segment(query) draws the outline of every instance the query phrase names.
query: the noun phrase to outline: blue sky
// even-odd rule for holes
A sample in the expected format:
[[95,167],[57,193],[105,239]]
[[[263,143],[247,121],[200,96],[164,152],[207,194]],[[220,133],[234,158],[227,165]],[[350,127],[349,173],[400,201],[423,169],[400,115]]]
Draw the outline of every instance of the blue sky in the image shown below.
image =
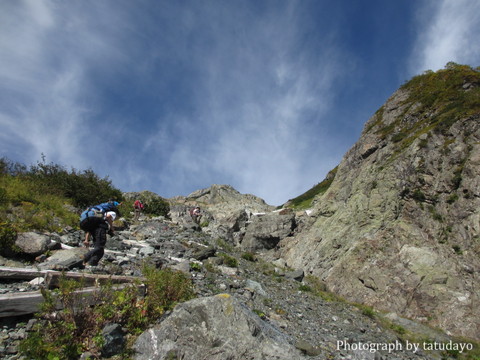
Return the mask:
[[0,155],[25,164],[35,164],[44,154],[47,161],[82,170],[90,168],[102,177],[108,176],[121,191],[151,190],[164,197],[184,195],[213,184],[230,184],[240,192],[254,194],[277,206],[302,193],[323,179],[327,172],[338,164],[344,154],[357,140],[364,124],[398,87],[413,76],[429,69],[438,70],[451,61],[476,67],[480,65],[480,2],[476,0],[252,0],[134,0],[0,0]]

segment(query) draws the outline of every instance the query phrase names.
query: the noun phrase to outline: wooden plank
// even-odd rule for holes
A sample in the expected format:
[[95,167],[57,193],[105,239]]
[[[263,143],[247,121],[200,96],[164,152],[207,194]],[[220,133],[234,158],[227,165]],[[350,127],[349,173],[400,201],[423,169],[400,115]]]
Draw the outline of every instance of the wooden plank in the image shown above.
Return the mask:
[[27,280],[31,280],[38,277],[44,277],[48,270],[38,270],[34,269],[22,268],[6,267],[0,266],[0,278],[5,279],[14,279]]
[[144,281],[145,278],[129,276],[124,276],[101,274],[92,274],[76,272],[64,272],[49,270],[39,270],[24,268],[0,267],[0,278],[4,279],[27,280],[31,280],[40,277],[46,277],[46,282],[48,287],[54,287],[59,285],[59,279],[63,277],[84,282],[84,286],[92,286],[96,284],[104,284],[110,281],[110,282],[114,284],[139,281]]
[[46,283],[48,288],[56,287],[59,285],[60,279],[64,277],[70,280],[76,280],[83,283],[83,286],[90,286],[106,284],[110,282],[113,284],[125,283],[138,281],[143,282],[144,278],[139,277],[127,276],[121,276],[102,274],[93,274],[83,273],[69,272],[65,273],[57,272],[48,272],[46,275]]
[[43,297],[39,291],[35,292],[15,293],[10,294],[6,294],[0,295],[0,317],[18,316],[21,315],[30,314],[40,311],[39,306],[43,301]]
[[[40,305],[43,303],[44,299],[40,291],[33,291],[35,292],[12,293],[0,295],[0,317],[8,317],[17,316],[36,313],[36,312],[40,311]],[[81,302],[82,306],[94,304],[96,299],[94,295],[101,289],[98,287],[91,287],[75,291],[74,293],[78,296],[83,297]],[[137,286],[139,292],[139,296],[145,296],[145,285],[142,284]],[[129,284],[122,284],[113,287],[113,290],[119,290],[125,288]],[[59,302],[57,304],[57,310],[61,310],[62,308]]]

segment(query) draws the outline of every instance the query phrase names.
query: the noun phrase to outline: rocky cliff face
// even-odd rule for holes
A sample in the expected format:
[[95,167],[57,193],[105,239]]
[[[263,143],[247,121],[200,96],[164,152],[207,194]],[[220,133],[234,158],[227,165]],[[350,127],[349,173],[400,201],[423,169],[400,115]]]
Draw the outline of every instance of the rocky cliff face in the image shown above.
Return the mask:
[[171,199],[178,203],[198,205],[215,215],[215,218],[220,219],[226,217],[239,210],[244,210],[251,213],[270,211],[274,209],[271,205],[266,204],[264,200],[254,195],[248,194],[242,194],[229,185],[218,185],[214,184],[208,188],[195,191],[186,197],[178,197]]
[[301,268],[325,281],[329,289],[353,301],[372,305],[377,309],[400,314],[441,328],[453,334],[480,339],[479,275],[480,260],[480,73],[468,67],[451,64],[444,70],[419,76],[400,88],[366,124],[359,141],[346,153],[328,190],[313,201],[315,222],[294,237],[286,238],[280,242],[282,256],[292,268]]

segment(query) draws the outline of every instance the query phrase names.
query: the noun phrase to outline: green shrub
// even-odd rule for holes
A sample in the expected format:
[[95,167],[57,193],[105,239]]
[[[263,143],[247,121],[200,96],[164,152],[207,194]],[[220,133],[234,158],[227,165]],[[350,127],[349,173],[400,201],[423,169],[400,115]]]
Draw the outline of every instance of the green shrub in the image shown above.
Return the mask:
[[401,141],[407,137],[408,135],[408,134],[404,132],[400,132],[394,135],[393,135],[391,140],[396,143]]
[[253,253],[249,252],[244,252],[246,253],[243,253],[241,257],[246,260],[251,262],[255,262],[256,260],[255,255]]
[[400,325],[394,324],[392,324],[391,327],[391,329],[401,335],[405,334],[406,333],[406,329]]
[[48,164],[42,162],[32,166],[26,176],[35,182],[41,191],[52,194],[64,196],[72,200],[74,206],[82,208],[104,202],[109,199],[116,199],[121,201],[122,197],[122,192],[114,187],[108,177],[102,178],[95,174],[91,169],[80,171],[73,169],[70,172],[60,165],[52,163]]
[[311,288],[309,285],[305,285],[303,284],[299,286],[298,290],[304,292],[313,292],[312,286]]
[[115,198],[121,201],[122,195],[119,189],[114,188],[108,178],[101,179],[91,170],[80,172],[74,169],[68,171],[60,165],[40,163],[27,169],[24,165],[14,163],[3,157],[0,161],[0,216],[4,217],[8,214],[12,222],[20,230],[38,230],[57,231],[66,226],[78,227],[78,215],[71,210],[72,205],[78,208],[83,208]]
[[457,255],[461,255],[463,253],[460,246],[458,245],[453,245],[452,248],[454,250]]
[[225,265],[229,267],[236,267],[238,266],[238,262],[237,259],[229,255],[225,254],[220,254],[220,255],[223,259]]
[[256,314],[262,319],[265,319],[266,318],[266,314],[260,310],[256,309],[251,310]]
[[452,180],[453,186],[453,187],[456,191],[460,186],[463,179],[462,176],[462,171],[460,170],[456,170],[454,174],[454,176]]
[[451,194],[447,200],[448,205],[449,204],[452,204],[457,201],[459,197],[458,196],[456,193],[452,193],[454,194]]
[[420,202],[425,202],[426,198],[426,197],[423,192],[419,189],[415,189],[412,195],[412,197],[415,201]]
[[15,245],[17,234],[16,230],[10,224],[5,222],[0,222],[0,255],[8,257],[12,256],[19,253],[20,249]]
[[201,271],[202,267],[200,264],[194,262],[190,262],[190,269],[194,271],[199,272]]
[[168,217],[168,212],[169,214],[170,208],[169,203],[164,200],[160,198],[154,198],[149,201],[149,202],[145,204],[145,207],[144,212],[151,215],[158,216],[163,216]]
[[221,238],[217,238],[215,241],[215,244],[220,248],[224,250],[224,251],[231,252],[233,251],[233,246]]
[[[170,309],[179,302],[191,299],[194,295],[192,283],[183,273],[166,270],[157,270],[152,266],[145,265],[142,272],[145,276],[146,296],[141,298],[137,288],[133,283],[119,290],[115,290],[111,284],[104,285],[93,296],[94,306],[90,306],[83,296],[74,292],[83,285],[75,281],[62,279],[58,289],[53,291],[42,290],[44,301],[41,307],[41,311],[37,316],[39,320],[27,337],[20,344],[20,353],[30,359],[74,359],[87,350],[91,352],[95,358],[99,358],[103,339],[101,332],[105,325],[109,323],[117,323],[126,328],[130,334],[139,334],[160,317],[166,310]],[[63,311],[56,311],[58,301],[61,305]],[[57,316],[50,316],[54,311]]]
[[5,188],[1,187],[0,188],[0,205],[4,204],[8,202],[8,198],[7,191]]
[[432,216],[434,220],[441,222],[443,222],[443,217],[439,214],[434,206],[429,206],[429,208],[428,209]]
[[170,270],[171,269],[159,270],[155,269],[155,267],[146,265],[143,269],[143,274],[145,275],[146,279],[145,283],[149,292],[147,299],[150,307],[155,308],[159,307],[163,310],[167,310],[173,308],[177,303],[188,300],[194,297],[194,293],[192,284],[189,278],[181,272]]
[[355,305],[361,310],[362,314],[368,317],[373,318],[375,317],[375,313],[374,309],[370,306],[361,304],[353,304]]

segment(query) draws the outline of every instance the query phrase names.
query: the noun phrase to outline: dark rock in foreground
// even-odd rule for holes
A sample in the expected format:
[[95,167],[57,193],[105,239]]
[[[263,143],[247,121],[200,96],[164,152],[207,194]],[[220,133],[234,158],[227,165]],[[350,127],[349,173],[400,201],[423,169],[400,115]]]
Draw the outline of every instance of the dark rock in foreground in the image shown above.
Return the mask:
[[227,294],[221,294],[215,296],[195,299],[177,306],[171,315],[158,326],[144,333],[137,339],[134,348],[137,352],[135,359],[140,360],[150,360],[171,358],[220,360],[225,359],[237,360],[248,359],[280,359],[291,360],[303,358],[298,350],[289,343],[289,338],[269,324],[262,320],[234,297]]

